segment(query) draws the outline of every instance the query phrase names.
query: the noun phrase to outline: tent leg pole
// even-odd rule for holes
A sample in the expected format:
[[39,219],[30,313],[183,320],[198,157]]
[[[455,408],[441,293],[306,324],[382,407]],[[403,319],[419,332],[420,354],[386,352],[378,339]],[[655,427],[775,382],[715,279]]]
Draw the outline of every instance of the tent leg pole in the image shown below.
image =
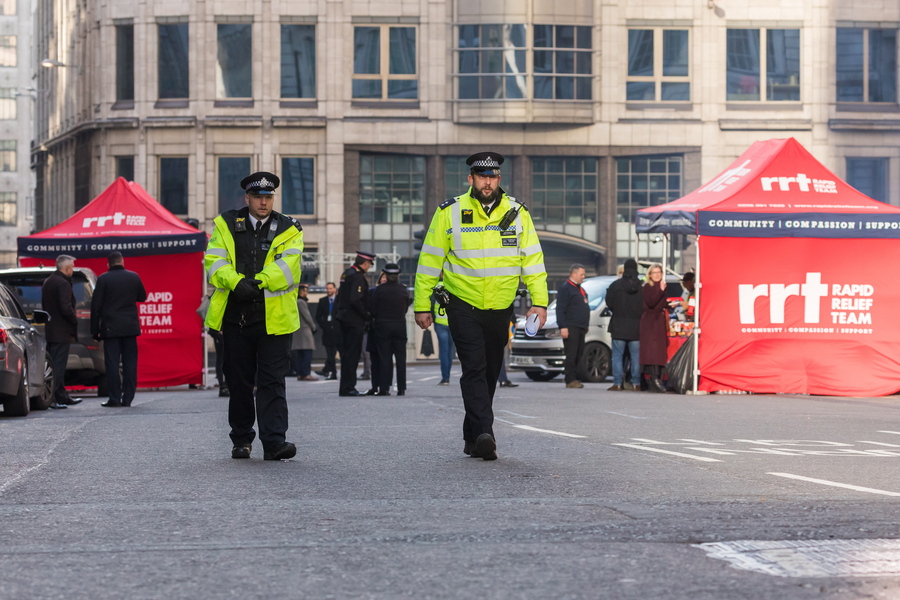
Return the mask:
[[699,337],[701,333],[700,324],[701,309],[700,300],[702,284],[700,272],[700,237],[698,234],[696,242],[695,292],[695,326],[692,333],[695,337],[694,341],[693,356],[693,395],[698,394],[699,378]]

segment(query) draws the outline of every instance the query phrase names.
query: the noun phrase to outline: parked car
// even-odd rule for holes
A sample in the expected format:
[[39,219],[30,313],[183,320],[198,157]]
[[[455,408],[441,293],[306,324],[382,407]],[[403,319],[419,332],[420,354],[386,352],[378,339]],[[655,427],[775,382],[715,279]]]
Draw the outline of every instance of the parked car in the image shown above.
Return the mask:
[[[556,319],[556,300],[548,306],[547,321],[534,337],[527,337],[524,332],[524,317],[518,320],[515,333],[511,344],[509,370],[523,371],[529,379],[536,381],[548,381],[564,372],[565,353],[562,339]],[[607,287],[616,280],[617,276],[599,276],[585,279],[581,285],[588,295],[590,311],[590,325],[585,338],[585,349],[577,370],[578,379],[583,382],[603,382],[611,373],[611,339],[608,328],[611,312],[607,309],[605,301]],[[680,296],[682,292],[677,276],[667,276],[667,295]]]
[[[64,376],[66,385],[98,386],[98,396],[107,396],[108,392],[102,343],[92,339],[90,331],[90,308],[97,277],[91,269],[76,267],[73,273],[73,291],[76,299],[77,333],[77,342],[70,345],[69,355]],[[24,309],[26,315],[30,318],[34,310],[41,309],[41,291],[43,283],[56,268],[43,267],[0,269],[0,282],[8,287]],[[43,325],[37,325],[38,330],[43,334]]]
[[9,416],[27,416],[30,410],[45,410],[50,406],[53,387],[53,371],[51,358],[46,351],[46,341],[35,325],[46,323],[49,319],[49,314],[41,310],[34,310],[31,319],[26,316],[23,309],[6,286],[0,285],[0,401],[4,408],[3,414]]

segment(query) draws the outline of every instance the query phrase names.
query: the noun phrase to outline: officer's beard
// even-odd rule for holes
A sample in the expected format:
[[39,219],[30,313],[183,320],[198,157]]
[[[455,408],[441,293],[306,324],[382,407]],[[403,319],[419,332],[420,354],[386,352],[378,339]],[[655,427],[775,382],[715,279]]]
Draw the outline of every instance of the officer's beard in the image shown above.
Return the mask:
[[478,189],[473,188],[472,192],[472,196],[477,200],[484,205],[489,205],[496,201],[500,199],[501,195],[501,190],[499,185],[490,195],[484,197],[483,191]]

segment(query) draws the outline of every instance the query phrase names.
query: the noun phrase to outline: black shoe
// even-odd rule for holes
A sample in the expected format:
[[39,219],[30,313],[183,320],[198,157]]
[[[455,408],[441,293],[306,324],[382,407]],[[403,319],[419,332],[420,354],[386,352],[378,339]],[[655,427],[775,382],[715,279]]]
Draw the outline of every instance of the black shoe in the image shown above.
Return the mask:
[[511,388],[518,387],[518,384],[515,384],[508,380],[500,383],[500,387],[506,387]]
[[378,394],[378,390],[375,388],[370,388],[369,390],[365,392],[365,395],[370,396],[372,396]]
[[118,402],[106,401],[108,402],[101,403],[102,408],[103,407],[122,407],[122,404]]
[[339,396],[358,396],[363,395],[358,391],[354,389],[348,392],[344,393],[339,393]]
[[69,398],[68,400],[64,402],[64,404],[72,406],[72,405],[76,405],[82,402],[84,400],[81,398]]
[[232,459],[249,459],[251,455],[252,445],[250,444],[246,444],[244,445],[234,445],[232,452]]
[[475,449],[475,442],[465,441],[464,446],[464,450],[463,450],[466,455],[472,456]]
[[330,380],[337,380],[337,376],[336,373],[332,373],[325,379]]
[[49,408],[54,409],[67,409],[68,407],[67,405],[54,402],[49,405]]
[[384,391],[380,391],[375,395],[382,396],[390,396],[390,391],[388,390],[382,390]]
[[230,397],[230,392],[228,387],[226,386],[222,386],[224,387],[220,387],[218,395],[220,397]]
[[296,453],[296,447],[293,443],[283,442],[275,451],[264,451],[264,460],[286,460],[295,457]]
[[368,375],[364,374],[357,379],[362,380],[370,380],[370,375]]
[[495,460],[498,458],[496,451],[496,443],[493,437],[488,433],[483,433],[475,440],[475,446],[471,455],[474,457],[479,457],[486,461]]
[[405,390],[399,390],[397,393],[398,396],[404,396],[405,394]]
[[319,370],[315,371],[315,375],[316,374],[323,377],[328,375],[328,372],[323,369],[321,370]]
[[449,379],[441,379],[437,385],[445,386],[449,386]]

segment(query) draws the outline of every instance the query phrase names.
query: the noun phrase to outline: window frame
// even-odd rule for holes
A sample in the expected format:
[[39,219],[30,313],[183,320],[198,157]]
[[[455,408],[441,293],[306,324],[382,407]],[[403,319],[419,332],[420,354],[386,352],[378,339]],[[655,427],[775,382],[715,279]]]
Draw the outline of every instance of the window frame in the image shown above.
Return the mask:
[[[254,89],[253,81],[254,59],[253,55],[254,39],[253,30],[254,26],[252,22],[215,22],[216,56],[214,62],[215,78],[215,88],[214,97],[216,101],[245,101],[253,99]],[[238,27],[245,28],[249,33],[250,55],[248,59],[249,72],[245,79],[248,87],[249,95],[228,95],[228,88],[226,84],[225,71],[219,58],[221,54],[220,49],[222,42],[223,28],[236,28]]]
[[[157,74],[157,99],[163,101],[185,101],[189,100],[191,91],[190,38],[190,23],[187,21],[180,21],[176,22],[157,22],[157,58],[156,62]],[[162,81],[164,70],[161,66],[162,56],[160,51],[161,47],[162,31],[163,27],[185,27],[187,35],[185,37],[187,42],[185,59],[186,73],[185,89],[186,93],[184,96],[168,95],[162,95]]]
[[[317,163],[315,155],[301,154],[287,154],[278,156],[278,164],[280,165],[281,181],[281,192],[279,195],[280,209],[283,214],[293,215],[305,218],[316,218],[316,205],[318,180],[317,173]],[[284,204],[285,200],[284,191],[286,180],[285,173],[287,172],[284,166],[285,159],[308,159],[312,161],[312,197],[310,201],[312,206],[312,212],[308,213],[296,212],[288,212],[285,208]]]
[[[881,202],[890,203],[891,195],[890,191],[891,169],[891,158],[887,156],[844,156],[845,177],[845,181],[860,192]],[[873,195],[870,196],[867,192],[860,190],[850,181],[853,168],[852,163],[858,161],[865,161],[871,163],[878,162],[883,168],[881,175],[881,184],[884,190],[884,198],[877,198]]]
[[[17,161],[18,144],[16,139],[7,139],[5,140],[0,140],[0,172],[7,173],[13,173],[17,172],[18,160]],[[6,168],[8,162],[10,168]]]
[[[281,101],[315,101],[318,96],[318,83],[317,60],[318,50],[317,46],[319,30],[316,23],[304,23],[282,22],[279,28],[279,93]],[[284,55],[284,36],[287,27],[308,27],[312,29],[313,35],[313,55],[311,60],[313,68],[312,78],[313,86],[313,92],[311,96],[284,96]],[[300,88],[298,81],[298,91]]]
[[[0,62],[0,67],[18,67],[17,44],[17,35],[0,35],[0,42],[5,42],[0,45],[0,56],[7,55],[11,57],[11,63]],[[8,41],[10,43],[4,43]]]
[[17,108],[18,103],[17,100],[18,93],[17,92],[17,88],[13,87],[0,87],[0,106],[4,105],[4,100],[6,106],[11,108],[12,116],[4,116],[3,110],[0,110],[0,120],[17,120],[18,111]]
[[[353,34],[350,39],[352,49],[353,71],[351,77],[351,102],[383,102],[417,104],[420,100],[420,53],[419,49],[420,39],[420,28],[418,24],[406,23],[353,23]],[[400,28],[411,29],[415,32],[415,72],[411,74],[390,74],[390,37],[391,29],[402,29]],[[359,74],[355,73],[356,56],[355,31],[359,28],[379,28],[379,74]],[[393,98],[389,96],[389,85],[390,81],[416,81],[416,98]],[[357,81],[381,81],[381,98],[353,96],[352,86]]]
[[[2,191],[0,194],[0,226],[17,226],[18,200],[18,194],[14,191]],[[4,218],[6,210],[3,207],[11,207],[12,217],[8,221]]]
[[[530,49],[526,46],[526,69],[530,65],[530,76],[531,82],[530,99],[536,101],[569,102],[593,102],[593,27],[589,25],[560,24],[552,23],[532,23],[530,27],[531,33],[531,44]],[[552,57],[553,71],[546,73],[537,73],[535,66],[535,55],[539,52],[549,52]],[[553,98],[539,98],[535,96],[536,79],[545,77],[552,80]],[[536,27],[550,27],[552,32],[553,44],[549,46],[537,46],[535,40],[535,31]],[[562,78],[573,78],[573,98],[557,98],[557,81]],[[573,73],[557,72],[559,53],[572,52],[574,60]],[[560,27],[573,27],[573,47],[558,46],[559,32]],[[578,55],[587,55],[590,67],[589,72],[585,74],[578,72]],[[578,46],[579,28],[587,29],[590,45],[587,49]],[[578,80],[587,81],[588,91],[588,98],[577,98]],[[526,44],[529,40],[526,35]]]
[[[221,213],[234,208],[240,208],[246,205],[244,203],[236,207],[232,206],[222,207],[221,174],[221,159],[226,158],[237,158],[248,159],[249,165],[245,175],[251,174],[255,172],[254,163],[255,155],[249,154],[224,153],[214,155],[215,161],[216,193],[216,201],[217,213]],[[240,189],[239,183],[240,179],[233,182],[236,190]],[[243,197],[244,193],[242,191],[239,195]]]
[[[726,69],[725,80],[725,101],[729,104],[741,104],[745,103],[776,106],[798,106],[803,104],[802,82],[803,64],[803,27],[795,26],[764,26],[750,27],[732,26],[727,28],[726,33],[725,65]],[[756,99],[746,99],[742,98],[734,99],[728,98],[728,86],[729,56],[727,47],[728,41],[728,32],[739,30],[757,31],[759,35],[759,55],[757,56],[759,68],[759,85]],[[769,99],[768,62],[768,44],[770,31],[798,31],[798,70],[796,83],[783,84],[797,87],[798,99],[781,100]]]
[[837,95],[840,84],[837,61],[835,61],[835,100],[839,106],[864,105],[868,107],[896,107],[900,101],[900,79],[895,68],[894,97],[894,101],[875,101],[869,100],[870,91],[871,39],[870,35],[872,31],[894,31],[894,53],[895,67],[900,63],[900,29],[895,23],[891,26],[875,27],[835,26],[835,50],[841,52],[837,40],[840,30],[858,31],[862,33],[862,42],[861,46],[863,58],[861,73],[863,86],[862,91],[862,99],[847,100],[838,98]]
[[[190,167],[191,159],[190,155],[160,155],[158,158],[158,174],[157,178],[159,194],[158,200],[161,205],[174,214],[179,215],[187,215],[190,211],[190,189],[191,171]],[[163,160],[182,159],[185,161],[185,186],[184,205],[185,211],[182,213],[173,211],[168,204],[164,203],[163,194]]]
[[[135,70],[134,41],[134,25],[130,23],[123,23],[114,25],[116,42],[115,89],[115,101],[135,101]],[[122,64],[123,54],[127,55],[128,65]],[[126,33],[130,29],[130,39],[126,39]],[[130,42],[130,48],[126,48],[127,42]]]
[[[627,27],[626,40],[626,61],[625,65],[626,83],[626,103],[641,103],[689,105],[693,102],[694,84],[691,73],[692,69],[691,26],[648,26],[635,25]],[[653,75],[648,76],[628,75],[628,59],[630,55],[630,31],[653,31]],[[687,33],[687,60],[688,76],[664,76],[664,39],[666,31],[683,31]],[[689,100],[662,100],[662,89],[663,83],[687,83],[689,87]],[[628,99],[627,94],[628,83],[654,83],[654,99]]]

